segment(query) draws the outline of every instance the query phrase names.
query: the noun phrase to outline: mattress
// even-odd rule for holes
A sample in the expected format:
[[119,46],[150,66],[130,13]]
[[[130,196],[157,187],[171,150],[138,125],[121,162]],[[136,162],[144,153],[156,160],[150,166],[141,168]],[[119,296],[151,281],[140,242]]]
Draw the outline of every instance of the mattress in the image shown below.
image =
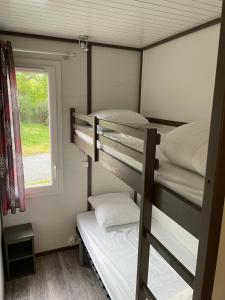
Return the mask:
[[[204,185],[204,177],[203,177],[196,173],[183,168],[177,166],[170,162],[163,154],[157,146],[157,153],[156,155],[159,160],[159,169],[155,173],[155,181],[163,185],[177,193],[200,207],[202,206]],[[126,145],[141,152],[143,151],[143,140],[120,133],[112,132],[104,132],[104,136],[108,137]],[[133,168],[137,170],[142,171],[142,164],[128,156],[108,146],[102,145],[98,141],[97,147],[103,150],[114,157],[122,161]],[[76,129],[76,134],[87,143],[93,143],[93,139],[89,136],[85,134],[78,129]],[[162,134],[171,129],[167,126],[161,126],[158,131]]]
[[[98,272],[112,300],[130,300],[135,299],[137,265],[138,243],[138,229],[139,223],[135,223],[107,228],[100,227],[97,222],[93,211],[81,213],[77,217],[77,226],[87,249]],[[172,268],[151,246],[150,251],[149,274],[148,285],[151,290],[158,300],[188,300],[192,299],[192,290]],[[195,270],[196,258],[170,234],[168,233],[153,219],[152,226],[152,232],[171,252],[175,254],[180,261],[194,274]]]

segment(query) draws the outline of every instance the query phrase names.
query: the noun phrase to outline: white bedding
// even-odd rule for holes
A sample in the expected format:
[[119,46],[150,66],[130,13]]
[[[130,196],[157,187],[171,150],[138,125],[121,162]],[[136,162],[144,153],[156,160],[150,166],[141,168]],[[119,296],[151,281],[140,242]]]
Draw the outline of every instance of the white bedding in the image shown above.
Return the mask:
[[[134,223],[126,225],[118,226],[105,229],[98,225],[93,211],[81,213],[77,217],[77,224],[79,231],[100,276],[112,300],[130,300],[135,299],[137,262],[138,244],[138,223]],[[158,300],[192,300],[192,290],[155,250],[151,246],[150,253],[149,278],[148,285]],[[152,232],[172,253],[176,254],[177,258],[194,274],[195,268],[196,258],[170,234],[166,232],[154,219],[152,225]]]
[[[158,171],[155,174],[155,180],[160,183],[201,207],[202,206],[204,183],[204,178],[196,173],[183,168],[177,166],[171,163],[162,153],[157,146],[157,157],[160,162]],[[112,139],[122,143],[141,152],[143,151],[143,140],[138,139],[121,133],[111,132],[104,132],[104,136],[106,136]],[[128,156],[117,151],[112,148],[107,146],[102,146],[98,141],[98,148],[103,150],[118,159],[138,170],[142,171],[142,164]],[[92,143],[93,139],[87,135],[83,133],[77,129],[76,133],[79,137],[83,139],[88,143]],[[165,126],[161,126],[159,130],[160,133],[165,133],[172,129],[171,127]]]
[[208,148],[209,141],[210,121],[198,121],[196,122],[192,122],[176,128],[166,134],[161,144],[160,145],[160,149],[170,161],[178,166],[188,169],[192,171],[196,172],[205,178],[206,165]]

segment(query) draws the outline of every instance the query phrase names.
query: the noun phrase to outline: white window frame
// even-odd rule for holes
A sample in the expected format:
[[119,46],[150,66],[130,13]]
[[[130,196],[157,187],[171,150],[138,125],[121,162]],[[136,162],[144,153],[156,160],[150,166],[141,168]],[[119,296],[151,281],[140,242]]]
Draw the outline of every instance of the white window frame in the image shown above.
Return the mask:
[[16,70],[20,70],[22,71],[26,70],[43,72],[48,74],[49,84],[49,116],[50,132],[51,150],[52,183],[49,185],[42,185],[31,187],[26,187],[26,198],[30,198],[44,196],[61,193],[63,192],[63,151],[62,128],[62,99],[61,76],[61,66],[60,62],[56,61],[52,61],[33,58],[15,58],[15,64]]

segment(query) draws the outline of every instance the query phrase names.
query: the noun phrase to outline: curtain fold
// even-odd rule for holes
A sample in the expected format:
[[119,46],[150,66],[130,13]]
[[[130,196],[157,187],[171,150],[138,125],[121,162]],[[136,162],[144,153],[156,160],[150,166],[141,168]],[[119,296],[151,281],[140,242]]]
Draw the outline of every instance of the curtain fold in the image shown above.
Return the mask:
[[12,213],[16,213],[16,207],[21,211],[25,211],[25,196],[24,179],[22,155],[20,134],[19,111],[17,98],[16,75],[13,57],[12,47],[10,42],[0,41],[0,116],[0,196],[3,215],[7,214],[10,209]]

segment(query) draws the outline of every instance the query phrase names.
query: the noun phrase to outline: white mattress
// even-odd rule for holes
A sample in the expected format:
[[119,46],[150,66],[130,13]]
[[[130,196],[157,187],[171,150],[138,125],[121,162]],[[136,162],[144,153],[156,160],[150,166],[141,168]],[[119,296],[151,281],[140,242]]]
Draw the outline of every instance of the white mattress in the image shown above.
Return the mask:
[[[138,223],[134,223],[126,225],[113,227],[106,229],[98,225],[93,211],[81,213],[77,217],[77,224],[79,231],[100,276],[112,300],[130,300],[135,299],[137,265],[138,243]],[[188,300],[192,299],[192,290],[159,254],[151,247],[150,250],[149,276],[148,285],[151,290],[158,300]],[[157,222],[153,220],[152,227],[152,232],[172,253],[176,254],[177,257],[194,274],[196,258],[170,234],[166,232]]]
[[[181,168],[171,163],[162,153],[157,146],[157,157],[160,163],[159,168],[155,173],[155,180],[160,183],[179,194],[188,200],[201,207],[203,199],[204,178],[196,173],[183,168]],[[122,143],[141,152],[143,151],[143,140],[138,139],[121,133],[111,132],[104,132],[104,136],[105,136]],[[138,170],[142,171],[142,164],[128,156],[119,152],[108,146],[102,146],[98,141],[98,148],[103,150],[118,159]],[[83,139],[88,143],[93,143],[93,139],[89,136],[78,130],[76,130],[76,134]],[[162,133],[168,131],[168,126],[161,126],[159,132]]]

